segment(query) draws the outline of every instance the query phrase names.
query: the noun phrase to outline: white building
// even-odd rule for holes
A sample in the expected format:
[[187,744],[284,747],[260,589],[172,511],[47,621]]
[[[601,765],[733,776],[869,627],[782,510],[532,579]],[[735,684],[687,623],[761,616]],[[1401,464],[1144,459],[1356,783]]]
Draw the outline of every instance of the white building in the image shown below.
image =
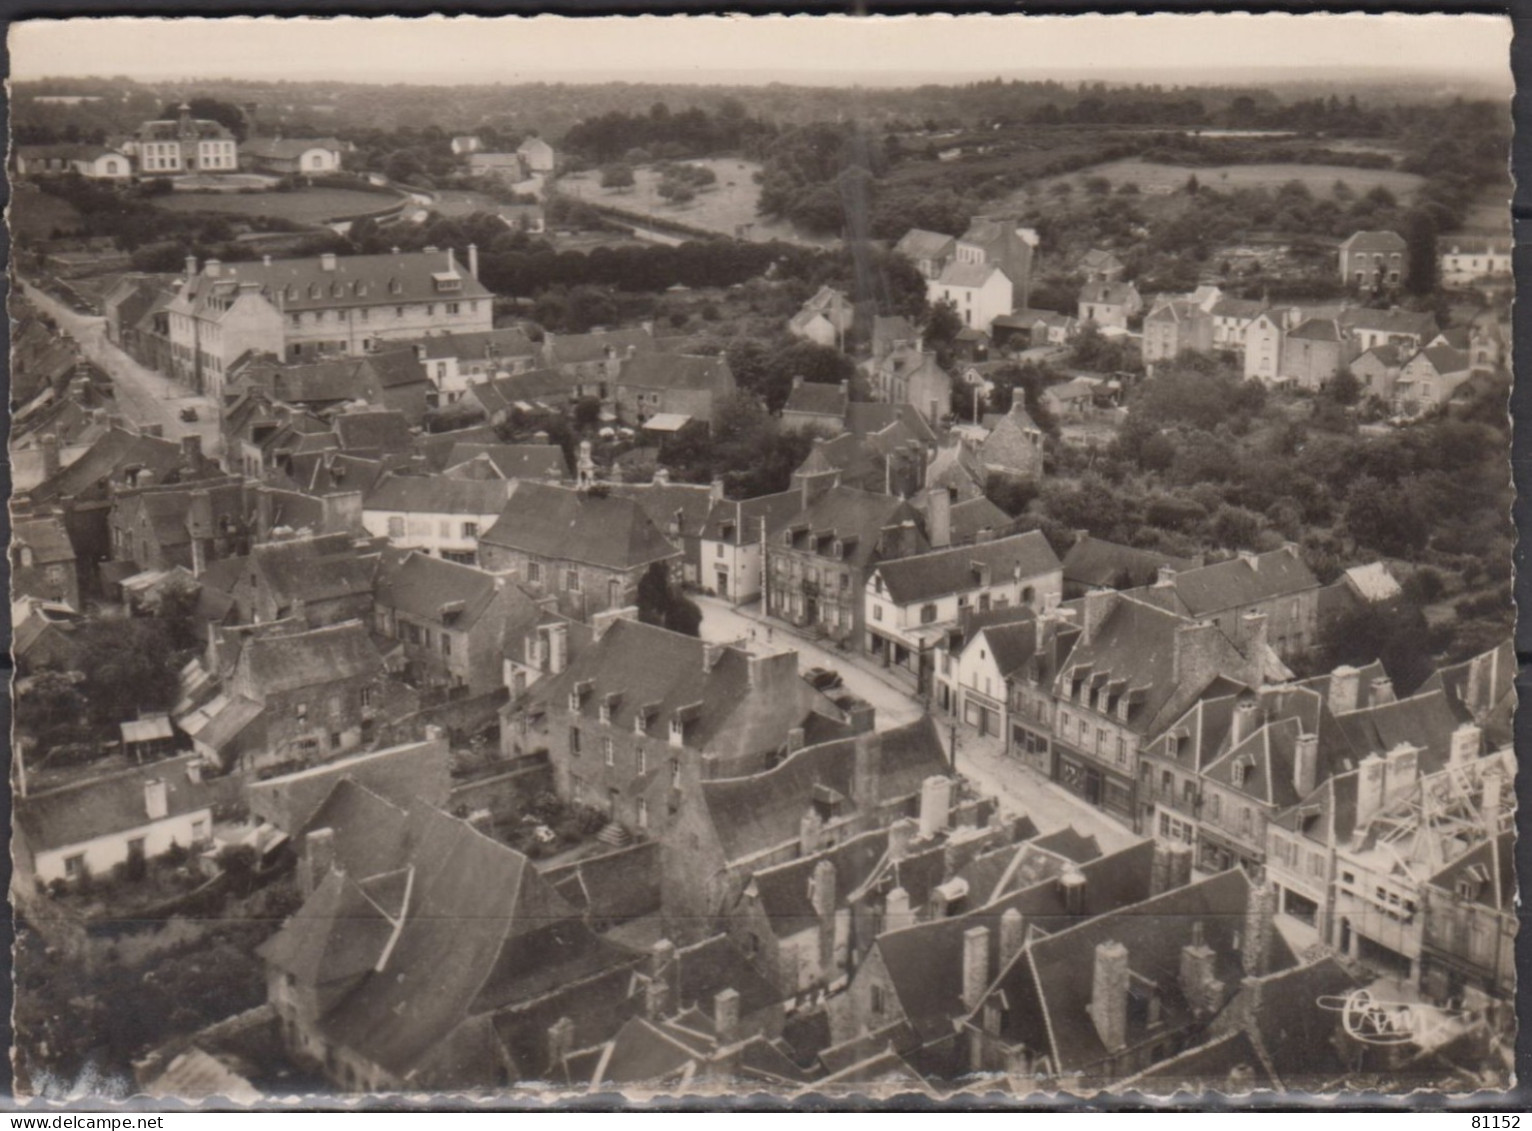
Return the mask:
[[991,264],[962,257],[968,246],[959,244],[958,257],[950,261],[937,277],[927,282],[927,299],[932,303],[944,301],[952,304],[966,327],[989,332],[996,317],[1013,313],[1014,293],[1012,282],[1001,268]]
[[387,474],[365,494],[361,520],[369,535],[386,538],[393,547],[418,550],[443,559],[471,565],[478,565],[478,537],[496,522],[517,485],[515,481],[496,479],[484,480],[449,477]]

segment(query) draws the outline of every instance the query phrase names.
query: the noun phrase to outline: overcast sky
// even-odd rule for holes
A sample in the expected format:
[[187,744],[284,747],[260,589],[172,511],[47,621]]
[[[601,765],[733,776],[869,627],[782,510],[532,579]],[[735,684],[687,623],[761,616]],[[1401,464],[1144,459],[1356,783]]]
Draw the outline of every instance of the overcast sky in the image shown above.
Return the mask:
[[1149,81],[1197,83],[1199,70],[1221,78],[1277,67],[1337,67],[1337,78],[1358,77],[1358,68],[1382,67],[1447,76],[1507,77],[1511,23],[1504,16],[1234,15],[1217,16],[943,17],[818,17],[444,18],[83,19],[27,21],[10,27],[12,78],[21,80],[52,76],[123,75],[139,79],[230,78],[442,83],[611,80],[861,83],[879,85],[931,80],[932,76],[1078,77],[1152,71]]

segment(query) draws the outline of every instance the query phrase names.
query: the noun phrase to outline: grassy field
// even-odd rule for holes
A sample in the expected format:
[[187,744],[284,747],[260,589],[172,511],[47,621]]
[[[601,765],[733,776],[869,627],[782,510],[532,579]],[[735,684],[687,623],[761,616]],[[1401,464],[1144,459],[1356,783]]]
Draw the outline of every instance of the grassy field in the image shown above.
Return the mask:
[[9,220],[14,238],[18,243],[27,244],[49,239],[55,228],[72,231],[79,222],[79,214],[71,205],[59,198],[24,184],[16,184],[9,210]]
[[699,193],[693,201],[678,207],[662,199],[657,192],[661,177],[652,167],[641,167],[635,170],[635,187],[625,190],[602,189],[598,170],[559,179],[559,188],[570,196],[692,226],[734,237],[744,225],[749,225],[742,237],[754,241],[781,240],[800,243],[823,243],[801,236],[789,223],[764,221],[756,214],[761,190],[753,178],[760,168],[757,163],[730,158],[696,160],[687,163],[711,168],[717,177],[717,185]]
[[1170,165],[1130,159],[1099,165],[1044,182],[1044,192],[1060,181],[1067,181],[1079,186],[1087,176],[1101,176],[1112,182],[1114,188],[1128,182],[1136,183],[1143,192],[1183,187],[1190,176],[1195,175],[1202,186],[1219,190],[1260,187],[1274,189],[1293,180],[1301,181],[1316,195],[1328,195],[1336,181],[1342,181],[1360,195],[1377,186],[1385,187],[1403,201],[1408,199],[1424,180],[1420,175],[1384,169],[1364,169],[1346,166],[1289,164],[1248,164],[1202,167]]
[[179,193],[154,199],[156,206],[178,213],[214,213],[248,217],[269,216],[306,224],[316,224],[340,217],[384,211],[397,204],[397,198],[380,194],[333,188],[315,188],[297,191],[250,194]]

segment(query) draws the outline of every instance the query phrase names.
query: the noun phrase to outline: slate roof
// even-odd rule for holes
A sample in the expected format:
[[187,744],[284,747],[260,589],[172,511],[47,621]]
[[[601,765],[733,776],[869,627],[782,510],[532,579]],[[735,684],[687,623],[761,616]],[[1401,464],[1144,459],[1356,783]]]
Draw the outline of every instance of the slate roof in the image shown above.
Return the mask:
[[1340,313],[1339,320],[1349,331],[1367,330],[1395,335],[1417,337],[1423,342],[1432,339],[1439,330],[1434,314],[1427,312],[1415,312],[1397,309],[1385,310],[1366,308],[1350,308]]
[[[313,823],[316,818],[330,822],[339,818],[341,805],[351,796],[349,791],[337,791],[337,785],[344,779],[369,794],[402,808],[418,801],[440,807],[447,805],[451,788],[451,762],[445,740],[413,742],[356,755],[284,775],[248,783],[246,794],[252,813],[290,834],[327,825]],[[365,807],[370,802],[364,798],[354,803]]]
[[166,784],[167,817],[174,818],[212,806],[213,792],[204,784],[190,780],[188,770],[196,756],[185,756],[99,776],[47,791],[34,793],[15,799],[15,819],[33,853],[64,848],[142,828],[151,823],[145,804],[145,785],[152,780]]
[[181,465],[183,456],[179,445],[173,441],[142,435],[112,427],[76,460],[30,490],[27,497],[36,502],[75,498],[86,494],[104,480],[120,481],[125,469],[136,464],[154,473],[156,481],[162,481],[170,470]]
[[547,559],[569,561],[623,571],[637,569],[657,561],[668,560],[681,552],[667,540],[638,502],[629,498],[570,489],[527,480],[518,482],[495,523],[480,535],[480,541]]
[[1041,438],[1042,431],[1025,409],[1022,397],[1016,396],[1013,401],[1010,411],[1001,417],[979,448],[979,458],[985,466],[1009,469],[1030,469],[1039,465],[1034,455],[1039,449],[1028,436]]
[[911,259],[924,259],[939,260],[950,254],[956,242],[954,237],[927,230],[911,229],[896,244],[894,250]]
[[1432,690],[1390,702],[1377,703],[1355,711],[1337,714],[1336,719],[1347,735],[1358,761],[1370,754],[1384,755],[1402,743],[1421,748],[1419,771],[1422,775],[1444,768],[1450,755],[1451,736],[1459,721],[1442,691]]
[[618,697],[610,707],[610,725],[631,734],[641,713],[645,716],[645,734],[669,742],[671,718],[685,707],[699,707],[684,726],[685,745],[715,754],[726,767],[731,760],[763,755],[785,748],[791,730],[813,712],[835,714],[826,699],[797,675],[796,657],[788,652],[758,660],[734,648],[723,648],[710,670],[706,670],[708,647],[698,639],[634,620],[619,619],[597,640],[571,659],[566,670],[543,681],[532,693],[536,700],[567,711],[571,693],[583,687],[579,715],[595,722],[608,695]]
[[1156,552],[1114,543],[1085,534],[1079,537],[1063,558],[1062,567],[1064,580],[1091,588],[1118,588],[1120,579],[1126,573],[1128,588],[1150,584],[1155,580],[1160,566],[1167,565],[1178,570],[1194,568],[1195,563]]
[[838,907],[845,905],[847,896],[860,887],[874,872],[887,851],[888,829],[882,828],[862,833],[822,851],[754,872],[746,889],[746,899],[753,892],[780,939],[815,926],[819,921],[810,896],[811,879],[820,861],[829,861],[835,870]]
[[1378,252],[1389,253],[1406,251],[1408,246],[1403,237],[1391,230],[1357,231],[1343,241],[1341,247],[1349,251],[1374,253]]
[[651,333],[641,328],[626,328],[616,330],[591,332],[586,334],[548,335],[543,344],[543,354],[548,365],[576,364],[599,360],[606,357],[609,347],[618,358],[624,357],[630,345],[639,354],[655,349],[655,343]]
[[1253,320],[1269,307],[1267,303],[1257,300],[1247,300],[1223,295],[1212,306],[1210,313],[1216,317],[1233,318],[1249,321]]
[[466,392],[477,401],[487,414],[507,413],[521,406],[560,405],[568,402],[573,390],[573,380],[555,369],[541,368],[488,381],[471,383]]
[[520,327],[509,327],[480,332],[435,334],[407,343],[422,350],[426,360],[467,359],[528,358],[538,356],[539,348]]
[[439,475],[426,476],[389,473],[375,483],[365,496],[363,506],[365,511],[431,514],[490,515],[501,512],[515,485],[505,480],[478,480]]
[[1311,318],[1304,321],[1287,333],[1289,338],[1309,341],[1338,343],[1344,340],[1346,335],[1341,325],[1335,318]]
[[409,349],[394,348],[390,342],[377,352],[367,354],[364,359],[376,376],[380,387],[387,389],[399,388],[421,383],[430,384],[429,379],[422,364]]
[[251,549],[249,561],[253,571],[258,572],[278,605],[287,605],[298,600],[321,601],[373,592],[379,559],[376,553],[360,551],[349,536],[341,533],[256,544]]
[[1371,348],[1363,353],[1352,363],[1354,367],[1366,358],[1371,358],[1388,369],[1396,369],[1403,365],[1405,359],[1399,346],[1392,344],[1382,344]]
[[1040,531],[1030,531],[982,543],[939,550],[879,563],[876,570],[893,602],[900,605],[933,600],[950,594],[966,592],[981,587],[975,566],[987,566],[991,586],[1015,578],[1036,578],[1061,568],[1057,557]]
[[1120,1087],[1123,1092],[1136,1091],[1151,1095],[1167,1096],[1179,1092],[1186,1092],[1196,1095],[1209,1092],[1228,1094],[1232,1081],[1243,1080],[1246,1090],[1270,1089],[1276,1086],[1250,1034],[1242,1028],[1222,1035],[1188,1049],[1122,1081]]
[[1185,611],[1193,617],[1210,617],[1226,611],[1277,598],[1317,590],[1320,584],[1297,551],[1285,548],[1266,553],[1232,558],[1219,563],[1177,571],[1173,579],[1174,591]]
[[451,291],[437,290],[435,277],[447,272],[451,251],[423,252],[335,257],[334,269],[326,270],[320,257],[222,263],[218,276],[193,275],[177,299],[178,305],[200,307],[213,295],[226,295],[243,283],[256,283],[272,304],[278,304],[285,313],[346,307],[390,306],[410,303],[491,299],[491,293],[458,264],[459,288]]
[[454,445],[447,456],[445,469],[449,474],[471,461],[482,460],[487,462],[499,476],[508,479],[563,479],[569,476],[569,467],[562,448],[556,444],[486,444],[461,442]]
[[703,781],[701,788],[702,803],[728,860],[737,860],[798,837],[800,820],[812,801],[816,786],[828,787],[859,806],[867,802],[852,797],[857,742],[870,743],[879,800],[885,802],[916,795],[926,777],[950,773],[934,721],[928,715],[902,727],[804,748],[767,771],[746,777]]
[[783,409],[783,413],[799,413],[833,417],[838,422],[843,420],[850,395],[843,385],[818,382],[800,382],[793,385]]
[[795,531],[805,532],[795,536],[795,543],[807,536],[840,538],[843,546],[843,560],[856,569],[864,569],[880,558],[878,545],[882,530],[887,526],[899,524],[907,518],[917,522],[916,550],[929,549],[929,542],[919,529],[918,514],[910,504],[896,497],[844,487],[835,487],[826,492],[809,507],[787,523]]
[[[625,961],[627,953],[595,936],[541,879],[525,857],[442,812],[417,803],[403,818],[388,821],[396,848],[378,871],[362,866],[344,873],[332,872],[299,912],[259,951],[268,963],[313,986],[359,977],[318,1020],[326,1038],[356,1052],[398,1078],[424,1085],[469,1084],[491,1065],[482,1062],[494,1045],[486,1020],[494,1009],[531,999]],[[389,873],[408,868],[402,883]]]
[[623,361],[617,381],[618,385],[645,388],[704,390],[726,393],[735,387],[734,377],[726,359],[721,356],[708,357],[650,352],[639,352]]
[[715,502],[712,489],[708,484],[652,483],[612,484],[607,489],[611,496],[633,500],[641,506],[655,527],[674,544],[680,539],[695,537],[703,528]]
[[1132,283],[1118,282],[1092,281],[1085,283],[1079,294],[1079,302],[1088,304],[1121,306],[1130,303],[1138,293]]
[[342,450],[393,453],[406,452],[410,447],[411,433],[408,421],[402,413],[390,410],[371,410],[367,411],[342,413],[334,419],[334,429]]
[[443,609],[449,606],[459,607],[451,614],[453,630],[471,630],[494,605],[499,593],[505,601],[514,601],[530,609],[534,604],[517,585],[489,572],[470,565],[448,561],[421,552],[412,551],[402,554],[385,554],[377,577],[376,600],[378,606],[395,610],[416,619],[438,624],[444,623]]
[[1020,911],[1025,922],[1045,932],[1060,932],[1079,922],[1137,904],[1148,896],[1153,845],[1141,841],[1131,847],[1079,867],[1085,879],[1083,914],[1074,916],[1065,911],[1058,876],[1050,877],[965,913],[879,934],[875,943],[904,1016],[922,1043],[930,1043],[952,1035],[954,1021],[970,1013],[963,1003],[963,935],[975,925],[990,928],[989,964],[985,979],[986,986],[1004,973],[998,946],[1000,918],[1012,907]]
[[[1281,971],[1246,984],[1246,992],[1255,991],[1257,1004],[1246,1026],[1272,1074],[1277,1087],[1286,1091],[1315,1093],[1334,1090],[1338,1082],[1352,1076],[1358,1070],[1356,1043],[1346,1040],[1341,1046],[1335,1013],[1323,1009],[1316,1004],[1321,997],[1343,997],[1363,985],[1329,955],[1311,964]],[[1366,1049],[1363,1067],[1374,1070],[1384,1066],[1376,1059],[1384,1050]]]
[[953,504],[948,512],[951,536],[955,542],[971,542],[983,531],[999,531],[1011,527],[1013,519],[986,497],[981,495],[974,498]]
[[323,149],[338,153],[343,149],[341,143],[332,137],[318,138],[248,138],[240,144],[241,154],[257,158],[287,160],[296,159],[313,149]]
[[725,542],[734,545],[754,545],[761,540],[761,523],[764,518],[768,535],[777,530],[800,511],[803,497],[801,491],[790,491],[744,500],[720,500],[713,503],[701,534],[702,539]]
[[1463,900],[1463,894],[1458,889],[1460,880],[1471,893],[1467,898],[1471,904],[1514,915],[1517,895],[1515,855],[1515,833],[1509,830],[1499,835],[1498,842],[1486,838],[1430,878],[1431,885],[1451,894],[1455,900]]
[[12,539],[14,544],[27,547],[32,551],[34,563],[40,565],[75,561],[76,555],[61,517],[55,514],[32,518],[17,518],[12,527]]
[[267,695],[363,676],[382,675],[384,670],[382,658],[365,626],[359,621],[349,621],[304,632],[273,636],[256,636],[247,641],[241,653],[240,664],[247,670],[254,690]]
[[1426,347],[1416,355],[1416,359],[1424,358],[1436,373],[1444,375],[1466,372],[1471,368],[1471,357],[1466,351],[1446,345]]
[[943,285],[971,288],[984,287],[996,273],[1008,278],[998,265],[991,263],[976,263],[955,259],[947,261],[936,281]]

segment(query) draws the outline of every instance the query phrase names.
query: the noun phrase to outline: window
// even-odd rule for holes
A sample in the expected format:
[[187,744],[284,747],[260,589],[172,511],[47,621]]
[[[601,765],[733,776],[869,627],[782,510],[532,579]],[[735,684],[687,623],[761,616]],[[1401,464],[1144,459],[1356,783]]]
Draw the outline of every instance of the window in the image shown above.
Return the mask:
[[724,544],[720,543],[716,545],[716,557],[721,558],[725,557],[725,549]]
[[307,703],[299,703],[295,705],[295,717],[298,722],[305,722],[307,719]]
[[884,1011],[884,988],[878,984],[870,985],[869,1004],[870,1011],[876,1015],[881,1015]]
[[672,759],[670,765],[670,783],[672,788],[680,789],[681,784],[681,764],[679,759]]
[[571,726],[569,729],[569,747],[571,755],[579,755],[581,752],[581,732],[577,726]]
[[641,776],[647,772],[647,758],[646,751],[640,746],[636,751],[636,773]]
[[922,606],[920,613],[921,624],[927,624],[932,623],[936,620],[937,612],[937,607],[934,603]]
[[876,621],[881,622],[883,618],[883,610],[881,605],[875,605],[873,608],[873,619]]
[[477,522],[463,522],[461,528],[461,537],[465,539],[477,538]]
[[329,745],[331,750],[340,749],[342,742],[342,737],[340,732],[332,731],[329,735]]
[[649,825],[649,816],[647,800],[643,798],[638,798],[636,805],[636,823],[640,829],[647,829]]
[[401,538],[405,536],[405,519],[401,516],[390,516],[388,519],[388,536],[391,538]]
[[450,635],[444,631],[441,637],[441,651],[444,657],[450,658],[452,654],[452,643]]
[[454,302],[445,304],[445,310],[448,315],[455,315],[459,314],[460,310],[459,304]]
[[208,835],[208,823],[206,819],[193,820],[191,834],[194,843],[200,843],[206,840]]
[[86,864],[84,854],[75,854],[65,858],[64,863],[66,877],[72,880],[80,879],[86,872]]
[[435,312],[435,304],[426,304],[426,315],[429,317],[434,316]]
[[1218,820],[1220,813],[1220,797],[1216,794],[1211,794],[1207,800],[1207,805],[1208,815],[1210,819]]
[[602,737],[602,744],[603,760],[605,765],[609,767],[614,765],[615,757],[615,749],[612,737]]
[[540,563],[534,562],[529,562],[527,566],[527,578],[529,583],[540,584],[542,571]]
[[371,687],[364,687],[360,693],[360,704],[362,708],[370,708],[374,703],[376,691]]
[[565,587],[568,592],[580,592],[580,582],[578,570],[572,568],[565,571]]

